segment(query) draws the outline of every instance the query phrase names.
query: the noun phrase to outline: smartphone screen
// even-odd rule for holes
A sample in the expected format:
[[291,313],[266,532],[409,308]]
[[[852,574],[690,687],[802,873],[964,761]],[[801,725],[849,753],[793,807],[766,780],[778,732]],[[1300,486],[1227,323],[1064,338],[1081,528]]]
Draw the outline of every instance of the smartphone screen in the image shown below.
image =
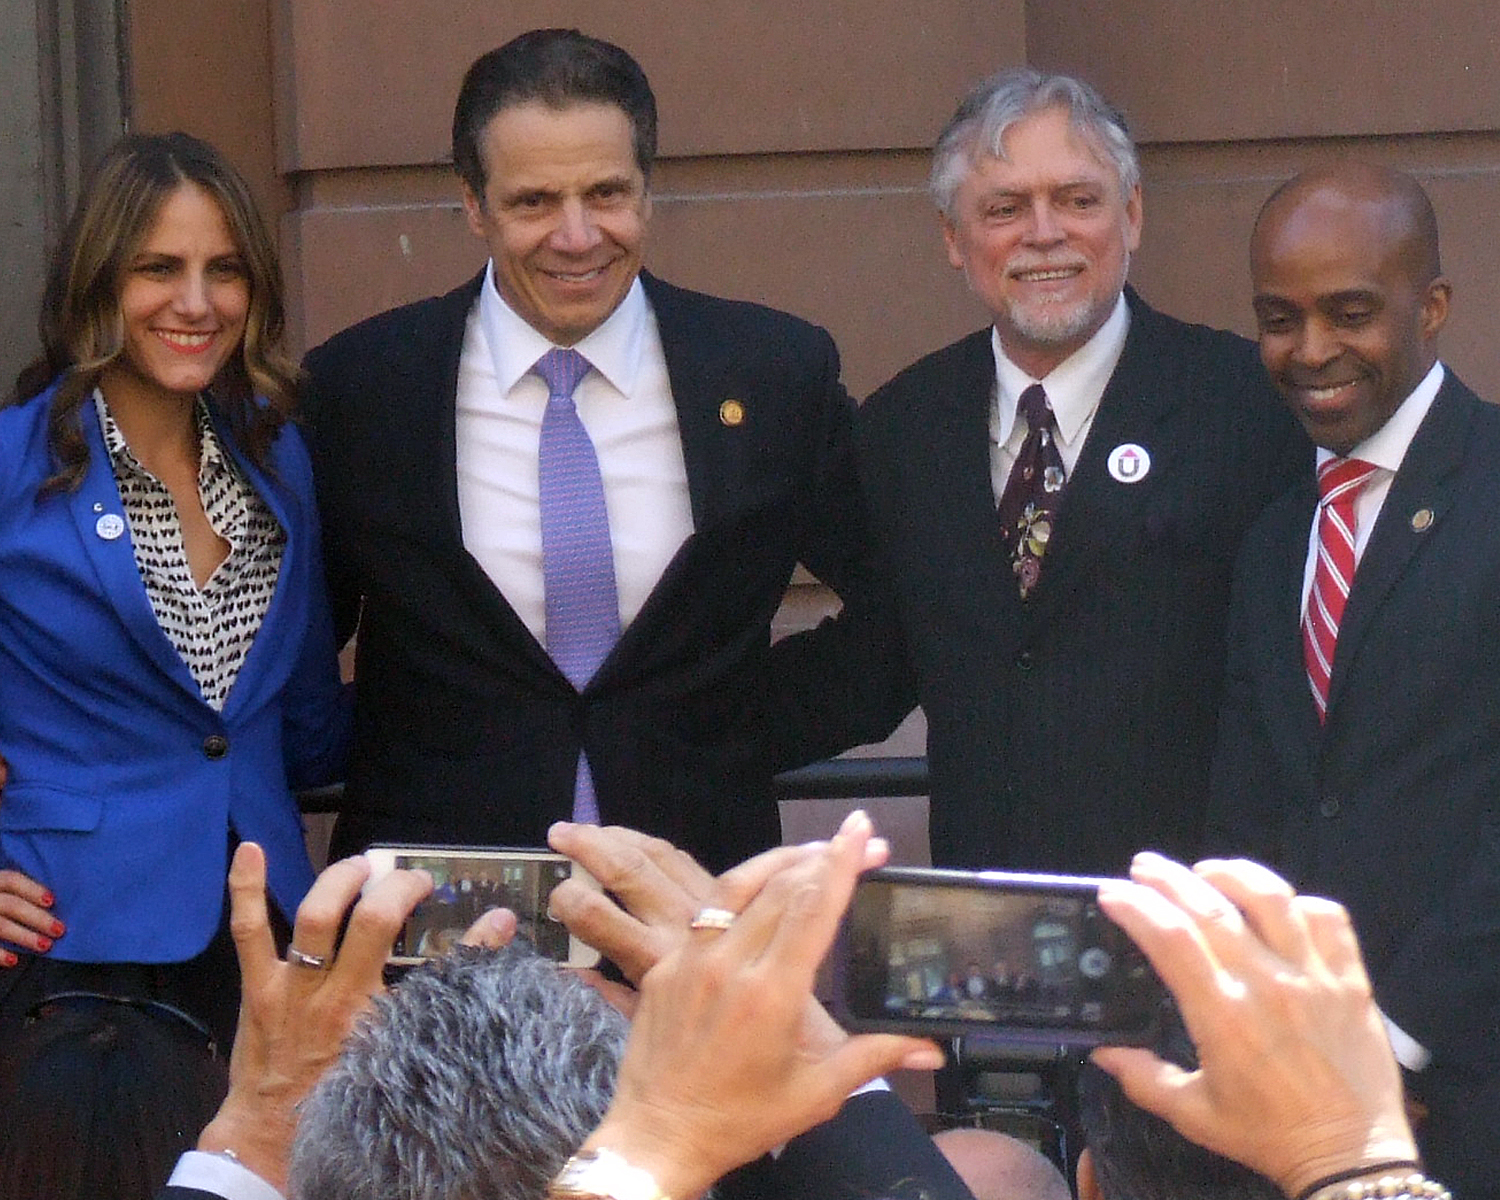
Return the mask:
[[571,937],[566,927],[547,916],[547,905],[552,889],[565,878],[590,878],[569,859],[552,851],[469,847],[389,846],[366,850],[376,877],[391,869],[423,869],[434,878],[434,892],[416,907],[397,939],[390,960],[394,963],[414,963],[446,953],[482,913],[496,907],[508,908],[517,915],[518,935],[526,938],[541,956],[572,965],[591,966],[598,961],[597,953]]
[[892,869],[870,873],[857,887],[843,937],[839,1002],[844,1015],[856,1026],[950,1035],[978,1028],[1023,1043],[1078,1045],[1142,1043],[1153,1035],[1166,993],[1145,958],[1097,906],[1098,879],[980,872]]

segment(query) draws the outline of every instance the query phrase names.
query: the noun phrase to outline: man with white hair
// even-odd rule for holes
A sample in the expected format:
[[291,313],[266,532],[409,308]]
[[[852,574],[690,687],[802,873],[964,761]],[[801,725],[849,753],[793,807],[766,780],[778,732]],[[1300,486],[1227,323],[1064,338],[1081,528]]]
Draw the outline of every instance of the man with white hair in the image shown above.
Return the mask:
[[1169,318],[1148,306],[1125,282],[1144,224],[1139,162],[1121,117],[1082,80],[1019,69],[986,79],[966,98],[936,143],[931,184],[949,260],[992,314],[992,324],[906,368],[865,403],[856,424],[862,475],[896,609],[895,630],[850,629],[846,706],[921,703],[928,721],[932,859],[937,865],[1036,868],[1093,874],[1119,872],[1141,844],[1188,856],[1198,848],[1222,677],[1225,621],[1234,553],[1253,518],[1312,457],[1306,441],[1277,404],[1245,338]]

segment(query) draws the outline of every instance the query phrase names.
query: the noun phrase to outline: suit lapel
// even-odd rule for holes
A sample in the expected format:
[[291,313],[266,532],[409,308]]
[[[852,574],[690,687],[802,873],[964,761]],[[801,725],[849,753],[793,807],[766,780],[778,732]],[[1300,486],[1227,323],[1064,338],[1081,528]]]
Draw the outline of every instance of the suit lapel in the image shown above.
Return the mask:
[[[1069,480],[1052,545],[1043,566],[1042,580],[1033,596],[1039,608],[1048,607],[1049,597],[1060,596],[1083,584],[1083,576],[1111,558],[1109,542],[1147,528],[1142,516],[1160,481],[1171,471],[1174,447],[1179,444],[1166,429],[1183,402],[1186,389],[1173,381],[1173,356],[1161,354],[1156,315],[1127,290],[1132,322],[1120,359],[1101,398],[1081,454]],[[1140,445],[1150,456],[1149,472],[1137,483],[1120,483],[1110,475],[1109,460],[1116,448],[1128,444]]]
[[[226,715],[257,704],[266,691],[281,688],[295,655],[280,654],[281,668],[274,676],[267,674],[267,657],[277,652],[277,642],[284,634],[280,627],[286,613],[288,581],[303,578],[299,559],[304,550],[298,531],[310,528],[308,515],[300,511],[300,499],[284,490],[275,480],[246,456],[215,413],[214,424],[221,444],[244,473],[251,486],[266,504],[286,535],[276,582],[270,603],[225,702]],[[300,638],[302,630],[289,630],[284,635]]]
[[1462,460],[1475,405],[1482,403],[1449,372],[1444,383],[1411,443],[1390,488],[1357,569],[1341,624],[1330,686],[1329,704],[1332,711],[1362,644],[1386,598],[1447,513],[1453,500],[1451,483]]
[[114,609],[123,627],[162,674],[195,696],[202,696],[188,668],[159,626],[141,579],[119,492],[92,402],[86,399],[79,415],[90,458],[90,466],[82,486],[67,499],[85,555],[99,578],[101,598]]
[[[990,451],[990,413],[995,400],[995,366],[990,329],[986,328],[960,342],[954,371],[942,373],[948,389],[923,401],[932,417],[924,438],[902,455],[903,474],[912,468],[902,495],[925,497],[919,506],[935,554],[978,555],[995,582],[994,592],[1003,614],[1019,614],[1022,606],[1009,548],[998,523]],[[972,572],[961,569],[956,577],[963,578]]]
[[461,586],[475,598],[476,610],[499,623],[501,636],[539,668],[567,687],[566,679],[494,582],[464,546],[458,495],[456,430],[457,390],[463,344],[468,318],[486,278],[484,272],[442,297],[429,314],[429,322],[410,331],[411,353],[399,360],[402,370],[387,393],[404,409],[400,416],[400,440],[390,464],[404,473],[403,494],[410,498],[408,514],[418,534],[428,536],[439,549],[434,557],[452,564]]
[[395,361],[407,367],[407,373],[393,382],[390,394],[404,411],[400,421],[403,443],[392,460],[408,471],[414,514],[419,515],[434,537],[461,549],[462,535],[456,473],[456,399],[461,355],[467,320],[484,280],[484,273],[444,296],[432,314],[431,328],[413,330],[409,354]]
[[721,407],[726,401],[743,400],[726,391],[726,375],[733,376],[726,356],[731,352],[704,325],[684,293],[643,272],[642,280],[658,326],[683,448],[695,533],[700,535],[739,510],[755,441],[750,427],[757,414],[751,413],[744,425],[727,425],[721,418]]
[[1305,781],[1308,788],[1314,778],[1321,731],[1303,657],[1301,627],[1301,598],[1310,533],[1317,504],[1316,487],[1310,475],[1275,510],[1276,531],[1269,538],[1268,562],[1248,572],[1250,579],[1269,589],[1247,611],[1262,615],[1262,627],[1248,631],[1264,658],[1263,694],[1258,705],[1270,726],[1268,741],[1284,759],[1289,778]]

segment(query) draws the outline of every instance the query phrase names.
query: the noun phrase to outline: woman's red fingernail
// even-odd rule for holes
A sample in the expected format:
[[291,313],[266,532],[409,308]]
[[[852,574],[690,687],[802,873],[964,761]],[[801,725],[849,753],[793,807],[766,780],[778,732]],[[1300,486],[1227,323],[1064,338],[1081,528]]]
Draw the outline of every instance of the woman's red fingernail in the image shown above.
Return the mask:
[[36,947],[39,953],[44,953],[52,948],[53,942],[51,938],[42,936],[38,936],[36,940]]
[[51,907],[55,902],[55,895],[49,891],[43,893],[43,896],[41,902],[44,907]]
[[49,932],[55,937],[60,937],[65,931],[65,925],[60,921],[54,921]]
[[17,959],[15,955],[9,952],[4,951],[0,951],[0,965],[7,967],[14,967],[17,963]]

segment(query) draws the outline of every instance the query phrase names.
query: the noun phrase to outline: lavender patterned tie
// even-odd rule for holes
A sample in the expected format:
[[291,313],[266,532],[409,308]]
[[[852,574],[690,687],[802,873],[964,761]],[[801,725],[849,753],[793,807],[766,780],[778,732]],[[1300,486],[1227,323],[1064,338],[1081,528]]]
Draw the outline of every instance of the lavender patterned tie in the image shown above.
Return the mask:
[[[568,680],[581,692],[612,649],[620,633],[614,562],[602,481],[594,446],[577,413],[572,393],[591,365],[573,349],[552,349],[540,358],[533,369],[548,384],[549,396],[539,441],[539,491],[545,592],[545,633],[548,652]],[[587,757],[580,753],[575,783],[573,821],[598,823],[599,813]]]

